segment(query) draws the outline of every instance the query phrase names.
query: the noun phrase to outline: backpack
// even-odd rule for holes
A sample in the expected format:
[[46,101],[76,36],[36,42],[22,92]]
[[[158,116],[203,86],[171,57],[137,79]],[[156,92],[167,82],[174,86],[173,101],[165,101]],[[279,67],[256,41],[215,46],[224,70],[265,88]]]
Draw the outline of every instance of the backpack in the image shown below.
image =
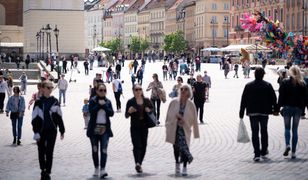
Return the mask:
[[123,91],[121,83],[121,81],[118,86],[117,93],[118,91],[121,95]]

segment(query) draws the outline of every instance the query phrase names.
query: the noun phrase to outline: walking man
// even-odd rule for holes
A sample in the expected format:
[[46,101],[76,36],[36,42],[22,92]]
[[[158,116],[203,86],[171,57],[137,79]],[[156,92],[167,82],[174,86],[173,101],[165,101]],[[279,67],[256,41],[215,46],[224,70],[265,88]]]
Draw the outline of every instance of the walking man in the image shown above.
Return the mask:
[[203,115],[205,99],[205,94],[207,85],[202,81],[202,77],[199,73],[199,75],[197,75],[197,80],[195,84],[194,82],[193,89],[194,102],[196,107],[197,113],[197,115],[200,109],[199,119],[201,124],[205,123],[204,122],[203,119]]
[[62,65],[63,67],[62,66],[63,70],[63,73],[66,74],[67,72],[67,61],[65,57],[63,57]]
[[211,78],[207,73],[207,71],[204,71],[204,75],[203,80],[204,81],[206,85],[206,89],[205,100],[207,101],[209,98],[209,90],[211,87]]
[[121,79],[121,67],[122,69],[120,62],[121,61],[119,61],[116,66],[115,68],[116,72],[116,75],[118,79]]
[[6,93],[10,94],[9,93],[8,86],[7,87],[7,82],[3,79],[3,75],[0,75],[0,114],[4,112],[3,110],[4,106],[4,102]]
[[84,63],[85,75],[88,75],[89,73],[89,63],[87,59],[85,59]]
[[67,80],[64,79],[65,75],[63,74],[62,73],[61,78],[58,82],[58,86],[57,84],[59,91],[59,104],[61,107],[61,103],[62,97],[63,95],[63,103],[65,107],[66,98],[65,98],[67,87],[68,89],[68,84]]
[[122,93],[122,85],[120,80],[118,76],[116,75],[118,74],[114,74],[114,81],[113,79],[112,84],[114,95],[116,100],[117,112],[121,112],[121,104],[120,97]]
[[[244,89],[242,96],[239,115],[241,120],[244,116],[245,109],[247,115],[250,119],[252,134],[252,142],[254,150],[255,155],[253,159],[255,161],[260,161],[260,156],[265,159],[268,152],[268,136],[267,127],[269,115],[270,114],[278,115],[278,111],[277,98],[274,90],[272,86],[269,82],[264,81],[263,79],[265,72],[263,68],[257,67],[255,71],[255,80],[247,84]],[[261,144],[262,146],[260,150],[259,133],[259,127],[261,127]]]

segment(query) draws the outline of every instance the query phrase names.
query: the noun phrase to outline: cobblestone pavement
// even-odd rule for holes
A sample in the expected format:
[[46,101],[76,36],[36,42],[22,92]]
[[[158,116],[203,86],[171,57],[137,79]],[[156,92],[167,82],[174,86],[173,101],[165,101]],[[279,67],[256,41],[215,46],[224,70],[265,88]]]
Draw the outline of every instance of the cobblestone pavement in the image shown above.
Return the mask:
[[[284,131],[282,117],[270,117],[269,124],[269,160],[256,163],[252,162],[253,152],[251,143],[245,144],[237,144],[236,139],[239,119],[238,114],[241,94],[245,84],[254,78],[244,79],[242,75],[239,79],[232,78],[234,72],[230,72],[229,79],[224,79],[223,72],[219,70],[218,64],[202,64],[202,71],[206,69],[211,76],[213,83],[210,93],[210,102],[205,104],[205,125],[200,125],[201,138],[191,141],[191,150],[194,157],[193,163],[188,166],[189,175],[187,179],[274,179],[301,179],[308,179],[308,155],[307,151],[308,135],[308,120],[301,120],[299,129],[298,159],[294,160],[286,159],[282,156],[284,149]],[[165,136],[164,120],[170,99],[161,106],[161,126],[150,129],[147,152],[143,166],[144,174],[138,176],[135,172],[129,129],[129,119],[125,119],[123,113],[127,100],[132,97],[131,84],[126,63],[121,75],[124,79],[124,98],[122,98],[122,113],[116,113],[112,119],[112,127],[115,135],[110,141],[108,149],[108,156],[107,169],[110,179],[182,179],[174,175],[174,163],[172,146],[164,142]],[[62,141],[58,138],[55,149],[52,173],[52,179],[61,180],[82,179],[91,180],[94,168],[92,163],[90,142],[85,133],[81,110],[84,98],[88,97],[88,89],[96,72],[102,72],[102,68],[96,68],[86,77],[82,70],[80,74],[73,73],[78,82],[69,84],[66,107],[62,107],[66,129],[65,139]],[[26,110],[23,128],[22,145],[17,147],[11,145],[12,140],[10,120],[4,114],[0,114],[0,180],[34,180],[39,179],[40,172],[37,155],[37,147],[32,139],[31,122],[31,112]],[[162,62],[147,63],[145,69],[144,90],[152,79],[151,74],[157,72],[162,80],[161,68]],[[273,83],[274,88],[279,89],[276,82],[277,76],[271,69],[277,68],[276,67],[267,67],[265,79]],[[163,84],[168,95],[176,81],[164,81]],[[107,96],[111,99],[115,108],[115,100],[109,83]],[[27,102],[36,88],[31,85],[26,96]],[[245,122],[250,134],[248,118],[245,116]],[[54,90],[54,95],[58,98],[58,91]],[[184,76],[185,82],[188,77]],[[69,79],[69,73],[66,78]]]

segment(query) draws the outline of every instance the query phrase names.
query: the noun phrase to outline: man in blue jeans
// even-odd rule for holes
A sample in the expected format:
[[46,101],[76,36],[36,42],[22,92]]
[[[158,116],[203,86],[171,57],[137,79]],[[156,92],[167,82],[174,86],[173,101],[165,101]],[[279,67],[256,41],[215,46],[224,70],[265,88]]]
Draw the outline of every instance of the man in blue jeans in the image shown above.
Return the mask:
[[[245,108],[247,116],[249,116],[251,125],[252,135],[252,142],[254,149],[255,155],[253,159],[255,161],[260,161],[260,156],[265,159],[268,152],[268,136],[267,127],[269,115],[270,114],[278,115],[278,110],[277,99],[276,95],[272,86],[269,82],[264,81],[263,79],[265,72],[263,68],[257,67],[255,71],[255,80],[247,84],[244,89],[242,96],[239,115],[241,120],[244,116]],[[259,133],[259,127],[261,127],[261,143],[262,147],[260,150]]]
[[67,80],[64,79],[65,75],[63,74],[62,73],[61,78],[58,82],[58,85],[57,85],[59,89],[59,102],[61,106],[62,95],[63,97],[63,103],[65,107],[66,98],[65,98],[67,87],[68,89],[68,84]]

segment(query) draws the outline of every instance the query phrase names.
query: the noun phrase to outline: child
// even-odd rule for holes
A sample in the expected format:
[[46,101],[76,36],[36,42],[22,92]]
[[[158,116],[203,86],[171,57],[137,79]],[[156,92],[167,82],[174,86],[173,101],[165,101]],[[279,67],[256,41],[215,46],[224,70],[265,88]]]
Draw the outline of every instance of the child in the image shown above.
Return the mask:
[[90,119],[89,106],[89,101],[86,97],[86,99],[84,99],[84,104],[82,109],[84,121],[85,122],[85,126],[84,129],[87,129],[88,123]]

